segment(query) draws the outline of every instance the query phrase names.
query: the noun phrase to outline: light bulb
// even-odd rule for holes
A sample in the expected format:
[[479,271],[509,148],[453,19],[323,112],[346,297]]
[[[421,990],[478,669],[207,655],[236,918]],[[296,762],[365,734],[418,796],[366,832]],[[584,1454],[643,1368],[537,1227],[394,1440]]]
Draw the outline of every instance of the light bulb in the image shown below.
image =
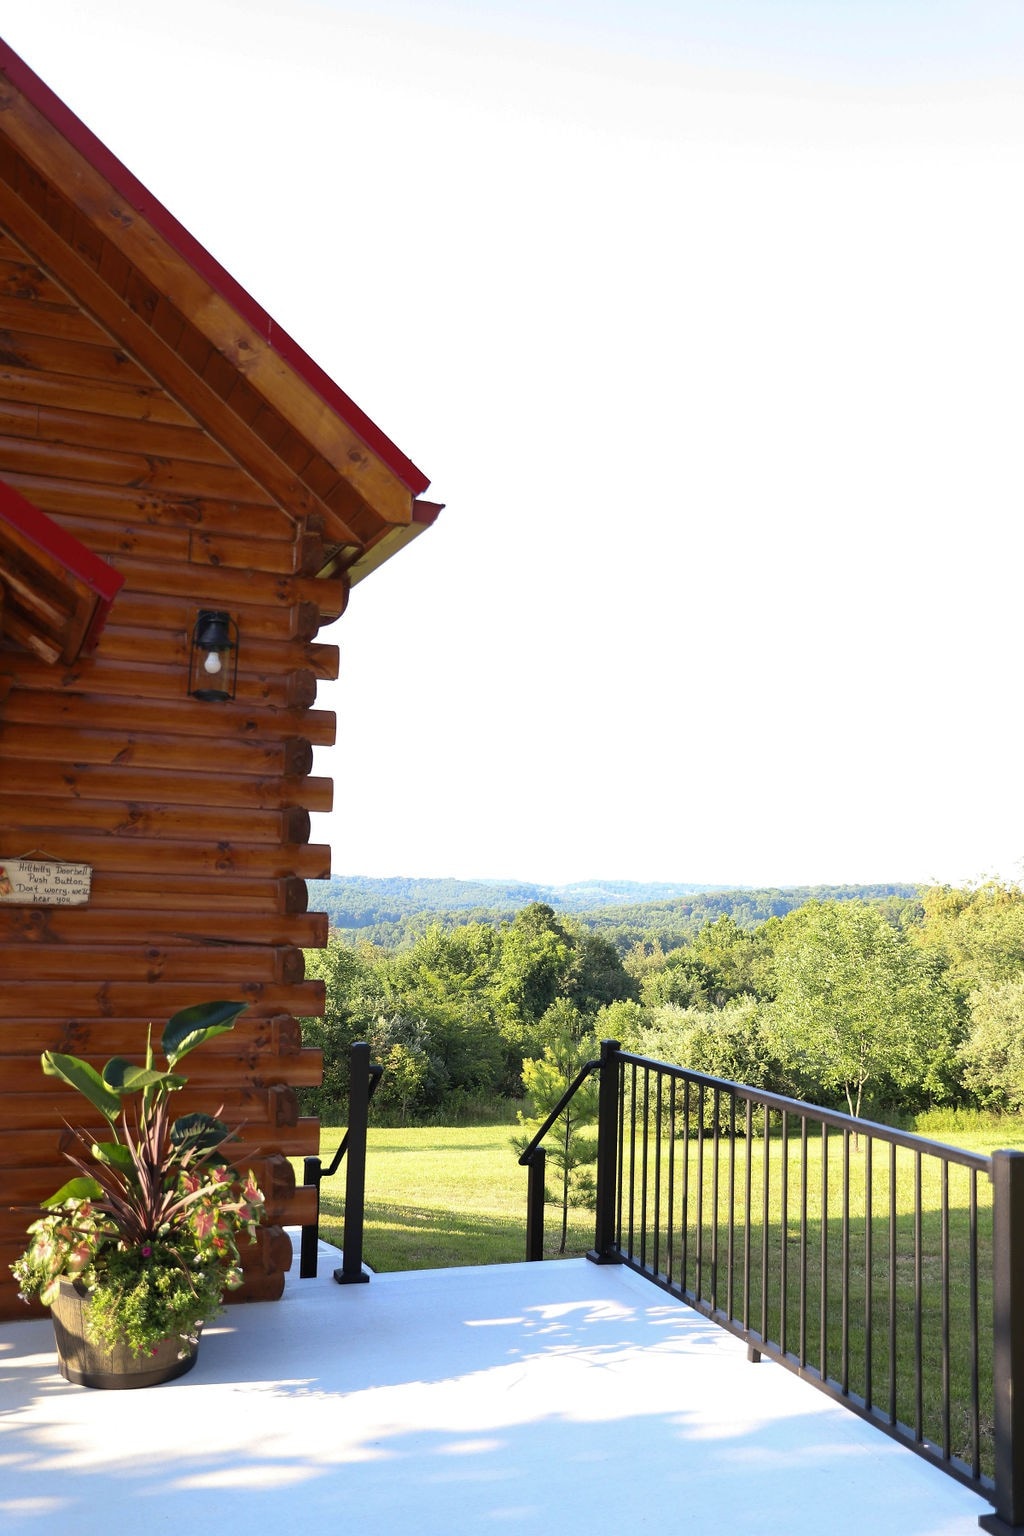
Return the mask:
[[210,651],[207,655],[203,664],[204,670],[207,674],[214,675],[219,674],[222,669],[222,665],[220,655],[217,651]]

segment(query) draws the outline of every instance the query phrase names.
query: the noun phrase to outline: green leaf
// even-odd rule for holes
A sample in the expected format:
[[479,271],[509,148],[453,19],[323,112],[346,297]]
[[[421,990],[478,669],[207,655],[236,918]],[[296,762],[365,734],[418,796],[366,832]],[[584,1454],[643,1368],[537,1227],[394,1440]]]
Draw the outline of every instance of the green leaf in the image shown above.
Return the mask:
[[212,1150],[232,1134],[229,1127],[223,1122],[209,1115],[199,1112],[178,1118],[172,1126],[170,1132],[172,1144],[180,1150],[194,1149],[201,1151]]
[[118,1142],[108,1142],[98,1143],[94,1142],[91,1147],[92,1154],[96,1161],[116,1168],[120,1171],[128,1173],[133,1172],[136,1167],[130,1151],[128,1147]]
[[163,1032],[162,1048],[170,1066],[174,1067],[184,1055],[205,1041],[231,1029],[239,1015],[248,1006],[245,1002],[215,1001],[179,1011],[169,1020]]
[[118,1117],[121,1107],[120,1097],[89,1064],[75,1057],[51,1051],[42,1053],[41,1061],[44,1074],[60,1078],[78,1091],[103,1114],[112,1126]]
[[168,1092],[183,1087],[187,1081],[187,1077],[174,1075],[165,1071],[141,1067],[122,1057],[116,1057],[108,1061],[102,1072],[103,1081],[118,1094],[130,1093],[156,1085],[163,1085]]
[[59,1206],[69,1200],[92,1200],[102,1198],[104,1191],[99,1182],[88,1176],[78,1176],[67,1183],[54,1194],[40,1202],[42,1209],[51,1209]]

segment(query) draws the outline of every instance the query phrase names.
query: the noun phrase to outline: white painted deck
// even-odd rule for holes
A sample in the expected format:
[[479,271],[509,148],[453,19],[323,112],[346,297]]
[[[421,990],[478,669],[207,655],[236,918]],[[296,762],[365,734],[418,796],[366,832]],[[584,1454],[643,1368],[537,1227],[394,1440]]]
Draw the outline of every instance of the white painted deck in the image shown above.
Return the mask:
[[101,1392],[66,1384],[56,1371],[49,1320],[0,1324],[0,1531],[104,1536],[127,1531],[357,1532],[364,1536],[550,1532],[565,1536],[617,1529],[679,1533],[727,1531],[745,1536],[973,1536],[988,1504],[774,1364],[749,1365],[743,1345],[626,1269],[594,1266],[585,1260],[382,1275],[365,1285],[338,1287],[330,1276],[340,1256],[324,1246],[319,1280],[290,1280],[280,1303],[234,1307],[205,1334],[197,1368],[177,1382],[141,1391]]

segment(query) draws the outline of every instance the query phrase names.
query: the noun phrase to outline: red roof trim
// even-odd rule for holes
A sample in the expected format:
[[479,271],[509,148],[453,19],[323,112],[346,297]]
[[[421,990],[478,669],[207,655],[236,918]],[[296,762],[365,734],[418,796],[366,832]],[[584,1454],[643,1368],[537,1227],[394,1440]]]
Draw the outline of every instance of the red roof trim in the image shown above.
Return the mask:
[[97,598],[97,605],[80,649],[86,649],[95,642],[107,618],[111,605],[124,583],[124,576],[96,555],[78,540],[23,497],[12,487],[0,481],[0,519],[18,530],[28,541],[53,559],[72,576],[84,584]]
[[108,180],[121,197],[150,224],[200,277],[266,339],[267,343],[341,419],[361,437],[369,447],[417,497],[429,486],[429,480],[417,467],[272,318],[2,39],[0,39],[0,71],[95,169]]

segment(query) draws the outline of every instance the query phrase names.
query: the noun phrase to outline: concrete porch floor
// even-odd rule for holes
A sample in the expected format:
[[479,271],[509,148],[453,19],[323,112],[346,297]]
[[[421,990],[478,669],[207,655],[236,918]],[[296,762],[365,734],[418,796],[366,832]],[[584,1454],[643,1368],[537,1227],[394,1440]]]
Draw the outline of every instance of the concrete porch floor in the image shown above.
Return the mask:
[[551,1531],[566,1536],[616,1528],[677,1533],[779,1533],[788,1536],[972,1536],[988,1504],[774,1364],[748,1364],[744,1345],[629,1271],[582,1260],[378,1275],[368,1284],[341,1288],[331,1279],[338,1253],[322,1244],[318,1280],[290,1278],[282,1302],[234,1307],[204,1334],[198,1365],[180,1381],[141,1391],[104,1392],[68,1385],[57,1373],[49,1320],[0,1324],[0,1530],[8,1534],[62,1529],[84,1536],[131,1530],[356,1531],[365,1535]]

